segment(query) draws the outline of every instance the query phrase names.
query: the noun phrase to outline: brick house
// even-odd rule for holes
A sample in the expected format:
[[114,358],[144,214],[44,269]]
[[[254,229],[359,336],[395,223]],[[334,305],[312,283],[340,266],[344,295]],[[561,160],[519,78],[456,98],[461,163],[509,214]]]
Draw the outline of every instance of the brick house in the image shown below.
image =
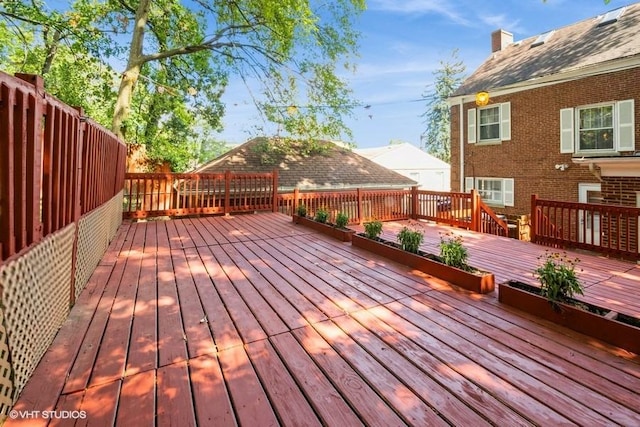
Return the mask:
[[[640,108],[640,2],[605,14],[517,42],[503,29],[491,34],[492,54],[461,86],[450,99],[451,111],[451,191],[477,189],[486,203],[492,205],[497,212],[516,215],[529,214],[531,194],[538,194],[540,198],[573,202],[603,203],[630,206],[640,205]],[[484,91],[489,94],[489,102],[484,106],[476,96]]]

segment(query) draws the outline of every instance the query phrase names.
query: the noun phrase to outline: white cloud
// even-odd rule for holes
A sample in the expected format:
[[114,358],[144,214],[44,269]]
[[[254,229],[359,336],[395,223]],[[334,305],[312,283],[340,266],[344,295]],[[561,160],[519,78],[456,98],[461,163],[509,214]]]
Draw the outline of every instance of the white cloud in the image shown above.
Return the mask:
[[450,2],[444,2],[441,0],[372,0],[369,4],[369,9],[372,10],[402,14],[427,14],[432,13],[441,15],[459,24],[468,25],[468,21],[456,11],[454,7],[450,6]]

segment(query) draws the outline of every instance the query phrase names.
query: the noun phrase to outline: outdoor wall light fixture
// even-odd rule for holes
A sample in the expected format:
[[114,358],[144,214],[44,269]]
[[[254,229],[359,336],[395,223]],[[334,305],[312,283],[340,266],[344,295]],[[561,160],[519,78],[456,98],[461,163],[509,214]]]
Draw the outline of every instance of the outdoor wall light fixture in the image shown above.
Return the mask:
[[569,168],[569,165],[567,164],[556,164],[555,167],[556,170],[564,171]]
[[488,104],[489,102],[489,93],[485,91],[481,91],[476,93],[475,101],[477,106],[484,106]]

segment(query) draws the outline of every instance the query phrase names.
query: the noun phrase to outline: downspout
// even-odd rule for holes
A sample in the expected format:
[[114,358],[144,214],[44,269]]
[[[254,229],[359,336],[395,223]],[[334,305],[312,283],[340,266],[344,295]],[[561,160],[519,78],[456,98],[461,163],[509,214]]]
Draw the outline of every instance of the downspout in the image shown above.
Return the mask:
[[465,182],[464,175],[464,113],[463,115],[464,96],[461,96],[459,102],[459,112],[460,116],[459,121],[460,125],[459,128],[459,148],[460,154],[459,161],[460,165],[459,184],[459,192],[465,192],[464,183]]

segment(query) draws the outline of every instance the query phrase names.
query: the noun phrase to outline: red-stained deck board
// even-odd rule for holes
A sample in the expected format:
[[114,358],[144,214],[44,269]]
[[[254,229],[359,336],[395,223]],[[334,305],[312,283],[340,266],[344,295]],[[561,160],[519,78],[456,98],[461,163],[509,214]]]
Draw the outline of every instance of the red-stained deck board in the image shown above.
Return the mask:
[[172,250],[171,252],[176,278],[176,282],[180,304],[180,308],[189,356],[191,358],[206,354],[212,353],[216,351],[213,339],[210,332],[202,305],[200,301],[193,277],[186,259],[184,251],[178,250]]
[[243,344],[242,340],[218,293],[215,288],[211,278],[208,273],[199,254],[195,248],[190,248],[185,251],[186,258],[206,317],[205,322],[211,330],[216,347],[218,351]]
[[[344,311],[333,301],[320,291],[331,289],[327,286],[322,284],[320,279],[307,274],[305,270],[295,267],[295,264],[281,252],[279,252],[280,246],[261,241],[262,242],[254,242],[264,256],[262,260],[279,273],[286,281],[290,286],[294,288],[324,314],[329,317],[344,315]],[[340,301],[337,292],[333,297]],[[314,282],[318,285],[316,287],[312,286]]]
[[281,264],[268,253],[258,246],[253,242],[248,242],[243,244],[237,244],[236,249],[240,252],[248,259],[259,274],[269,281],[270,285],[293,305],[306,320],[311,323],[326,320],[327,318],[304,294],[300,292],[288,282],[300,282],[300,279],[296,276],[285,266]]
[[233,261],[228,253],[233,251],[232,245],[223,245],[210,248],[212,253],[220,263],[220,265],[237,292],[242,298],[268,335],[272,335],[284,332],[289,329],[276,312],[265,300],[263,296],[255,289],[247,278],[245,274]]
[[[60,396],[55,409],[56,412],[61,414],[65,411],[73,412],[75,416],[61,417],[53,417],[48,425],[50,427],[71,427],[75,426],[77,420],[82,416],[86,417],[89,414],[81,414],[82,400],[85,392],[78,392]],[[35,422],[28,425],[41,425]],[[42,425],[47,425],[45,420],[41,420],[43,421]]]
[[157,234],[155,221],[147,224],[145,248],[142,258],[138,290],[135,303],[127,363],[125,375],[129,375],[157,368],[158,355],[157,342],[157,245],[156,238]]
[[[462,338],[447,331],[432,320],[419,315],[423,311],[429,311],[414,300],[408,299],[401,302],[407,306],[402,307],[399,302],[388,305],[393,311],[419,327],[423,333],[413,339],[422,347],[429,350],[441,360],[445,360],[450,366],[482,387],[491,390],[497,396],[502,398],[527,418],[538,424],[549,425],[557,425],[567,423],[572,415],[572,410],[579,414],[584,410],[585,419],[594,418],[602,423],[603,419],[579,404],[567,405],[567,410],[562,410],[569,398],[519,369],[496,357],[484,348],[476,346]],[[464,371],[459,367],[470,367]],[[569,410],[569,405],[576,409]],[[490,347],[488,342],[485,346]]]
[[278,426],[278,421],[260,382],[243,347],[234,347],[229,349],[219,352],[218,357],[224,378],[227,383],[238,421],[240,425],[254,426]]
[[80,410],[86,411],[86,418],[82,419],[78,419],[75,425],[78,426],[98,425],[107,426],[113,425],[115,420],[118,398],[120,393],[121,381],[115,381],[113,382],[90,388],[85,391]]
[[270,338],[275,349],[282,357],[283,361],[292,375],[296,378],[301,389],[322,420],[324,425],[348,426],[363,425],[361,420],[335,389],[329,380],[308,354],[298,343],[291,334],[287,333]]
[[246,345],[246,351],[271,401],[281,423],[285,425],[308,426],[320,426],[321,424],[309,403],[267,339]]
[[215,225],[218,223],[219,219],[218,217],[204,217],[201,221],[202,225],[214,240],[209,242],[210,245],[217,244],[222,244],[229,243],[229,241],[225,235],[226,233],[221,232],[219,228]]
[[172,426],[180,426],[188,427],[196,425],[194,408],[187,365],[186,360],[159,368],[157,372],[157,427]]
[[[306,261],[315,263],[321,271],[318,272],[319,277],[331,277],[339,280],[335,281],[343,286],[340,288],[348,295],[353,298],[357,298],[362,301],[363,305],[367,308],[392,301],[394,298],[384,294],[366,283],[342,271],[337,265],[338,262],[345,262],[340,260],[328,259],[325,254],[313,246],[313,243],[306,242],[300,237],[293,237],[286,240],[296,248],[296,249]],[[402,298],[402,295],[397,296]]]
[[[292,303],[288,301],[286,297],[278,292],[266,278],[255,268],[253,264],[259,263],[259,259],[252,253],[246,250],[242,243],[225,246],[226,253],[235,264],[255,290],[279,317],[289,330],[304,326],[308,324],[300,313]],[[284,330],[279,331],[284,333]]]
[[190,240],[193,246],[205,246],[208,244],[201,232],[201,229],[197,225],[200,221],[192,221],[189,217],[181,220],[185,230],[188,234]]
[[[568,394],[585,396],[581,402],[590,407],[609,407],[614,420],[624,425],[637,421],[637,414],[627,409],[637,406],[637,397],[630,393],[628,389],[611,382],[603,382],[599,389],[602,395],[590,393],[579,384],[588,384],[598,380],[598,376],[602,374],[595,365],[594,360],[584,356],[580,362],[568,363],[565,359],[519,339],[514,339],[508,331],[513,330],[513,326],[482,311],[469,306],[445,295],[430,295],[430,298],[417,298],[427,307],[443,311],[443,315],[437,320],[456,333],[479,346],[485,346],[487,336],[495,341],[491,348],[493,354],[515,366],[529,366],[533,361],[543,366],[528,374]],[[447,308],[439,309],[445,304],[464,320],[462,324],[446,316]],[[527,335],[534,335],[537,327],[528,325],[531,329]],[[611,372],[607,379],[613,379],[620,374]],[[554,342],[546,342],[547,348],[554,346]],[[567,377],[559,382],[560,376]],[[593,371],[584,368],[592,367]],[[575,358],[581,357],[574,353]],[[482,331],[481,335],[475,331]],[[560,352],[565,348],[559,348]]]
[[[321,260],[300,252],[298,247],[294,245],[287,239],[275,239],[278,251],[293,261],[292,269],[297,274],[332,301],[343,310],[347,312],[353,311],[374,306],[378,304],[377,302],[365,294],[354,288],[345,284],[341,281],[334,279],[326,271],[319,267]],[[304,268],[300,267],[304,264]]]
[[214,355],[206,355],[189,360],[189,369],[197,422],[201,426],[214,426],[219,427],[232,426],[236,426],[236,420],[231,400],[222,373],[218,360]]
[[[219,295],[238,331],[244,343],[248,343],[268,337],[257,319],[253,316],[251,311],[239,294],[227,276],[216,258],[208,247],[198,248],[198,252],[211,279],[215,285],[215,289]],[[215,312],[214,315],[211,319],[215,319]]]
[[191,235],[188,230],[187,226],[187,222],[183,219],[179,219],[172,221],[176,228],[176,232],[180,238],[182,248],[187,248],[194,247],[195,243]]
[[398,415],[354,369],[344,360],[337,353],[313,328],[302,328],[292,332],[300,344],[313,359],[332,380],[335,386],[368,426],[388,427],[405,425],[405,423]]
[[[528,420],[519,415],[505,404],[464,376],[447,365],[445,361],[439,359],[414,342],[411,338],[422,333],[412,326],[408,327],[384,307],[377,307],[369,312],[357,312],[352,315],[360,324],[372,330],[388,345],[414,362],[419,364],[421,370],[439,383],[451,393],[466,404],[469,408],[473,408],[487,420],[499,420],[505,425],[514,426],[531,424]],[[434,389],[429,386],[430,394]],[[458,424],[460,420],[451,420]],[[438,408],[445,406],[437,405]],[[382,319],[390,324],[384,323]]]
[[158,244],[157,267],[158,274],[157,289],[158,337],[158,366],[168,365],[188,359],[186,347],[186,335],[184,331],[180,310],[180,301],[178,296],[175,273],[168,241],[169,235],[163,233],[163,227],[158,227]]
[[335,323],[352,339],[356,341],[407,386],[411,389],[431,408],[438,408],[438,413],[454,425],[472,425],[477,426],[490,424],[470,407],[460,400],[458,396],[452,393],[434,379],[420,370],[401,354],[397,352],[353,319],[347,316],[334,319]]
[[[121,259],[115,264],[103,291],[99,296],[100,298],[99,302],[87,330],[78,354],[74,361],[63,389],[63,393],[71,393],[85,389],[88,384],[99,349],[100,345],[111,311],[116,295],[122,279],[126,264],[126,260],[125,253],[128,253],[132,243],[132,238],[125,240],[124,245],[121,250]],[[86,290],[80,295],[79,302],[83,297]]]
[[144,224],[136,224],[133,239],[132,246],[128,255],[121,282],[111,310],[111,315],[103,334],[90,382],[92,386],[110,382],[122,377],[124,373],[135,304],[144,246],[145,230]]
[[124,378],[119,399],[117,412],[116,425],[127,425],[145,427],[151,427],[155,426],[156,409],[155,401],[156,393],[156,370],[149,370],[133,375]]
[[[418,290],[400,283],[396,283],[387,276],[360,262],[357,258],[353,257],[347,252],[340,251],[331,245],[324,239],[317,239],[309,246],[317,250],[320,257],[331,262],[335,267],[361,281],[367,285],[393,299],[399,299],[409,295],[415,295],[422,292]],[[422,289],[427,292],[430,288]]]

